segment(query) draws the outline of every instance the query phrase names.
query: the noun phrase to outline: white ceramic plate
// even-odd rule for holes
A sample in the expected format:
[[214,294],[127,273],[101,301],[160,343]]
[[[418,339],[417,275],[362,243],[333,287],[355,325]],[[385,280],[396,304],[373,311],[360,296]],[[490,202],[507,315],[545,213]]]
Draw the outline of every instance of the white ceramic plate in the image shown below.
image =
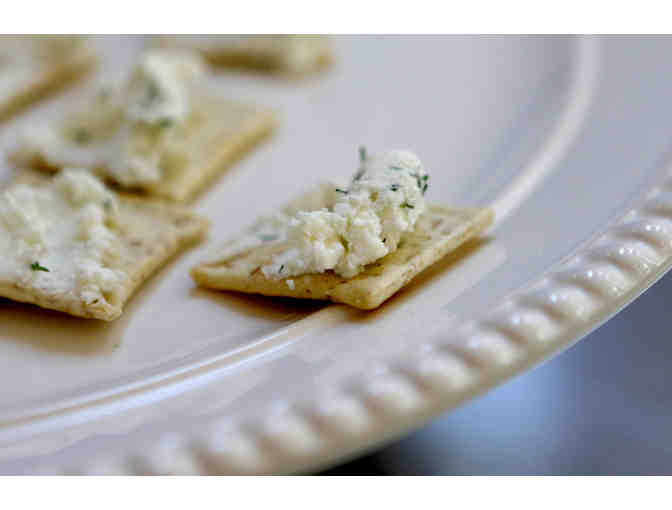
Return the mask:
[[[275,138],[233,168],[197,203],[197,209],[214,221],[211,240],[185,254],[157,275],[131,302],[122,318],[111,325],[85,321],[0,300],[0,472],[162,473],[287,472],[313,470],[397,436],[568,346],[637,296],[669,268],[672,254],[672,180],[668,179],[672,107],[669,92],[672,79],[671,38],[468,37],[340,37],[333,40],[337,61],[328,75],[297,84],[258,75],[219,73],[217,83],[230,96],[279,108],[284,123]],[[358,145],[364,143],[371,151],[399,147],[415,149],[432,173],[429,199],[453,205],[493,205],[498,219],[486,238],[428,271],[377,311],[366,313],[342,307],[195,290],[186,271],[214,245],[323,177],[347,178],[356,166]],[[80,94],[76,89],[6,124],[0,133],[5,148],[12,144],[16,126],[47,119]],[[107,54],[106,73],[117,73],[142,46],[142,39],[106,38],[97,42]]]

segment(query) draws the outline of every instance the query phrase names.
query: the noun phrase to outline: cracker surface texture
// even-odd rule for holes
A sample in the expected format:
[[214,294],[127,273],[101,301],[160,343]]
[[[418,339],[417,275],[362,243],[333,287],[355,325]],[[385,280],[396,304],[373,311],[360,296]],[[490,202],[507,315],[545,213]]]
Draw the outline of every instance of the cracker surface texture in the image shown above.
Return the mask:
[[[179,56],[149,54],[137,65],[131,79],[120,89],[103,89],[89,100],[82,110],[64,113],[62,119],[52,125],[27,127],[11,158],[17,165],[51,171],[72,167],[91,169],[96,175],[124,190],[180,202],[188,201],[220,173],[271,133],[276,123],[276,114],[268,109],[220,98],[195,78],[183,82],[170,80],[171,74],[156,65],[157,75],[165,81],[165,91],[142,74],[148,63],[158,63],[178,75],[178,64],[183,63],[183,67],[200,62]],[[162,92],[166,97],[165,101],[156,99]]]
[[[98,61],[96,54],[84,38],[72,37],[0,36],[0,114],[0,120],[5,120],[31,104],[86,75]],[[52,48],[52,54],[33,54],[39,52],[37,46],[50,44],[52,42],[66,48]],[[70,51],[66,45],[72,40],[73,47]],[[4,58],[2,52],[7,52]]]
[[[285,249],[283,242],[265,241],[263,234],[258,242],[248,241],[254,237],[248,233],[222,247],[221,253],[200,264],[192,269],[192,276],[199,285],[210,288],[271,296],[280,296],[309,299],[326,300],[343,303],[362,309],[375,309],[424,270],[487,228],[492,222],[494,216],[490,209],[453,209],[435,205],[429,205],[426,212],[421,216],[414,231],[404,235],[396,251],[367,266],[363,272],[350,279],[341,278],[332,271],[316,274],[308,274],[284,279],[266,278],[260,269]],[[331,186],[324,186],[314,192],[301,197],[286,207],[283,212],[290,215],[297,210],[311,210],[328,206]]]
[[[114,238],[111,249],[102,254],[102,270],[114,272],[120,279],[104,291],[101,296],[89,297],[75,286],[71,266],[56,264],[54,260],[66,260],[70,252],[68,244],[49,252],[50,263],[36,256],[31,271],[20,272],[12,278],[0,278],[0,296],[81,317],[110,321],[120,316],[126,303],[137,289],[154,273],[185,247],[201,239],[207,231],[208,222],[188,210],[175,206],[125,196],[117,198],[116,220],[111,228]],[[39,189],[45,187],[45,183],[27,184],[27,180],[20,180],[21,184],[13,184],[0,193],[10,192],[20,185],[25,189]],[[60,228],[55,223],[67,223],[70,218],[54,218],[53,223],[46,226],[50,229]]]
[[161,48],[174,48],[187,49],[200,52],[213,65],[222,67],[248,69],[283,75],[292,78],[300,78],[326,69],[333,60],[328,38],[323,35],[300,35],[285,34],[281,35],[206,35],[160,36],[154,39],[154,46]]

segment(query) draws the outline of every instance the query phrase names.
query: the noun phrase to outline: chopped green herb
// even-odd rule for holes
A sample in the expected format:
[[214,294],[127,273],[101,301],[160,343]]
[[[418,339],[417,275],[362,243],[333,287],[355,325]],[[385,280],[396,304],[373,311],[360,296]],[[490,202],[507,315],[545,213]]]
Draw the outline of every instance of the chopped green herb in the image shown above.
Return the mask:
[[144,100],[143,102],[145,106],[151,105],[159,96],[159,91],[158,87],[154,83],[150,83],[147,88],[145,94]]
[[425,173],[418,181],[418,185],[421,190],[423,195],[425,194],[428,188],[428,183],[429,175]]
[[389,168],[396,171],[401,171],[403,168],[399,166],[394,165],[390,165]]
[[353,182],[357,182],[361,179],[364,174],[364,170],[360,168],[353,178]]
[[173,124],[173,119],[169,118],[164,118],[159,121],[158,126],[161,128],[167,128],[172,126]]
[[382,242],[385,243],[386,242],[386,238],[383,238]]
[[278,238],[278,236],[274,234],[259,234],[258,236],[260,240],[265,241],[270,241],[277,240]]
[[390,187],[391,191],[393,191],[395,192],[399,190],[399,185],[397,184],[392,184]]
[[367,159],[366,147],[362,145],[362,146],[359,147],[359,153],[360,161],[363,162]]
[[409,204],[408,202],[405,202],[399,207],[404,208],[414,209],[414,205]]
[[42,267],[38,261],[34,261],[30,266],[33,271],[38,271],[49,272],[49,269],[43,266]]
[[335,188],[335,191],[339,193],[346,194],[348,194],[348,191],[347,190],[343,190],[339,188]]
[[284,268],[284,264],[282,265],[281,265],[278,272],[280,273],[282,272]]
[[412,176],[415,177],[417,185],[420,190],[422,190],[423,186],[423,178],[417,173],[413,173]]
[[74,140],[79,144],[84,144],[88,143],[91,139],[91,135],[90,133],[87,129],[83,128],[79,128],[74,131]]

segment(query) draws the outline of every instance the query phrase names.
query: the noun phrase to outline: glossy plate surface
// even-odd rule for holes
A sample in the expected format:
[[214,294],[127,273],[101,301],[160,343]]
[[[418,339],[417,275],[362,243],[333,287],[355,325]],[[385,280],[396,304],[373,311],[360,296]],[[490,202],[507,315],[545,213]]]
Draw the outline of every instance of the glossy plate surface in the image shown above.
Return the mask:
[[[566,347],[628,303],[669,268],[672,254],[672,183],[670,179],[672,38],[475,37],[333,37],[336,62],[327,74],[297,84],[261,75],[218,73],[211,83],[228,96],[278,108],[283,122],[275,137],[229,171],[196,204],[196,209],[214,221],[210,239],[167,266],[133,299],[122,318],[111,325],[85,321],[0,300],[0,472],[155,473],[287,472],[314,469],[394,437]],[[450,205],[493,206],[498,218],[486,237],[432,268],[374,313],[367,313],[336,306],[195,290],[187,272],[214,245],[324,177],[345,180],[355,169],[359,144],[372,150],[409,147],[418,153],[433,177],[428,199]],[[62,106],[73,103],[89,82],[33,109],[0,128],[0,147],[12,147],[18,127],[55,117]],[[102,75],[116,75],[144,45],[143,39],[103,38],[95,42],[107,56]]]

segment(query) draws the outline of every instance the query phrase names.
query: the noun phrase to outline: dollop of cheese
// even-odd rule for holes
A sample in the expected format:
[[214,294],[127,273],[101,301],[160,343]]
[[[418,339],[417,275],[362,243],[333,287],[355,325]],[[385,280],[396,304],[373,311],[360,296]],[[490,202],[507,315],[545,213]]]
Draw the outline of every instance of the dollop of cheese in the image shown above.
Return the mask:
[[202,61],[194,54],[183,52],[151,52],[144,55],[137,64],[129,81],[127,89],[127,115],[129,119],[149,124],[160,123],[176,123],[183,122],[188,116],[190,112],[189,90],[192,84],[205,76],[205,69]]
[[428,187],[428,174],[416,154],[403,150],[392,150],[380,156],[367,157],[362,154],[360,167],[347,188],[337,190],[339,196],[331,208],[312,211],[300,211],[289,220],[286,235],[289,247],[274,258],[272,263],[263,267],[262,271],[267,277],[282,278],[332,270],[345,278],[352,278],[364,270],[365,266],[397,250],[402,234],[414,230],[416,222],[426,208],[424,195]]
[[81,206],[87,204],[100,204],[107,200],[111,202],[115,202],[114,197],[99,180],[88,175],[85,170],[77,169],[66,169],[54,178],[52,186],[54,186],[68,202],[74,206]]
[[3,262],[0,266],[0,280],[17,282],[26,286],[37,287],[53,294],[70,294],[76,296],[86,303],[106,299],[106,294],[114,291],[124,278],[123,273],[108,266],[108,262],[114,259],[118,239],[114,226],[117,220],[117,199],[98,180],[85,170],[68,169],[63,171],[46,186],[17,185],[0,193],[0,251],[3,255]]
[[127,187],[149,188],[161,180],[166,158],[176,139],[184,136],[187,124],[193,112],[193,89],[205,75],[205,67],[199,55],[185,52],[159,50],[146,53],[138,61],[124,86],[103,88],[85,111],[73,117],[64,129],[40,126],[29,129],[23,135],[17,158],[30,161],[36,156],[58,168],[64,160],[83,167],[104,169],[113,180]]

